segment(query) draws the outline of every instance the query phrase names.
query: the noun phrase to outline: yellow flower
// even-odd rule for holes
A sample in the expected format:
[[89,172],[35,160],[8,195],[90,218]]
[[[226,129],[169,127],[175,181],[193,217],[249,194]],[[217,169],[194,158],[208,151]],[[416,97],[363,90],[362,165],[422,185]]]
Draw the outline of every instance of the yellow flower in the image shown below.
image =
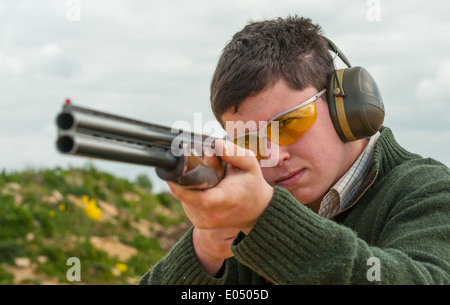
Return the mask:
[[122,273],[126,272],[127,270],[127,265],[122,263],[116,263],[115,266],[116,270],[117,269]]
[[95,221],[103,221],[102,214],[103,211],[95,205],[89,204],[84,208],[85,213],[89,216],[88,217]]
[[59,211],[64,212],[66,211],[66,205],[64,203],[60,203],[58,207]]
[[83,208],[88,217],[95,221],[99,221],[102,222],[103,220],[102,213],[103,213],[102,209],[98,207],[95,199],[91,199],[86,195],[82,196],[82,200],[85,204],[84,208]]
[[55,218],[56,212],[54,210],[50,210],[49,213],[49,217],[53,218],[54,216]]

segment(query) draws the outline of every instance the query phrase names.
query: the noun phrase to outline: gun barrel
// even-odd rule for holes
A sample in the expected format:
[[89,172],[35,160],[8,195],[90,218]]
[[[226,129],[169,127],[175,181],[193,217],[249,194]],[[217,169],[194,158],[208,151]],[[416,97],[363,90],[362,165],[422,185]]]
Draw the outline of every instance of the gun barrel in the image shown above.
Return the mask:
[[57,116],[56,123],[60,130],[66,132],[73,132],[85,134],[92,134],[119,138],[128,141],[134,141],[142,143],[149,143],[153,145],[161,145],[166,147],[171,145],[175,137],[181,137],[185,143],[191,143],[192,145],[204,142],[208,137],[204,135],[174,130],[168,127],[144,122],[77,106],[65,105],[63,112]]
[[119,137],[123,139],[136,141],[144,143],[150,143],[158,145],[170,145],[175,137],[169,128],[159,126],[108,114],[79,107],[74,107],[70,108],[65,108],[63,112],[58,115],[56,121],[57,125],[61,131],[88,134],[108,135],[115,138]]
[[170,169],[176,167],[178,160],[171,152],[171,143],[177,135],[172,133],[170,128],[163,126],[152,124],[86,108],[69,104],[64,106],[63,111],[56,117],[56,124],[58,128],[58,138],[55,146],[61,153],[102,159]]
[[77,155],[102,159],[116,161],[170,169],[174,168],[177,164],[177,158],[170,153],[170,151],[160,149],[156,147],[149,147],[145,145],[100,137],[91,136],[79,134],[60,134],[56,144],[59,151],[66,154]]
[[58,128],[58,138],[55,146],[61,153],[101,159],[156,167],[158,176],[163,179],[194,187],[207,188],[216,185],[223,177],[225,173],[225,168],[222,161],[216,156],[205,161],[203,151],[204,147],[212,147],[216,138],[194,133],[177,130],[173,130],[169,127],[148,123],[90,109],[66,104],[56,119],[56,124]]

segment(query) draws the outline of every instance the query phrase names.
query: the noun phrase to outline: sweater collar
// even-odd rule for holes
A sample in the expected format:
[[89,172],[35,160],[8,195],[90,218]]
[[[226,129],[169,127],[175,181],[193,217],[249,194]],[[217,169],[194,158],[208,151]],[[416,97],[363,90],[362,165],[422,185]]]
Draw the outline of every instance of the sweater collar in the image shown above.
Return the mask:
[[382,176],[386,174],[398,165],[408,160],[420,158],[420,155],[414,154],[404,149],[396,140],[390,128],[382,126],[380,130],[381,135],[375,145],[373,153],[371,166],[372,168],[372,172],[379,172],[379,175]]
[[360,187],[359,192],[353,202],[332,217],[335,221],[342,221],[346,216],[348,211],[356,205],[360,199],[372,186],[376,180],[387,174],[398,165],[408,160],[420,158],[420,156],[410,152],[401,147],[395,139],[391,130],[387,127],[383,126],[380,130],[380,135],[373,149],[372,159],[369,171]]

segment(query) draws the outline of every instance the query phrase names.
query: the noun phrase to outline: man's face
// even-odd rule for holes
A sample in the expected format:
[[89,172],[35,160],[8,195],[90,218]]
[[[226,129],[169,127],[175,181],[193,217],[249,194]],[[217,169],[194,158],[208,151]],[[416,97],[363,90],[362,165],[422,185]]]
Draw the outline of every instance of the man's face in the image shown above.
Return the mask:
[[[268,145],[271,154],[268,156],[276,165],[272,167],[260,167],[267,182],[272,186],[277,185],[286,188],[300,203],[315,206],[329,189],[345,172],[351,164],[349,149],[349,145],[342,142],[335,131],[330,118],[325,95],[315,101],[317,112],[317,119],[301,138],[290,145],[282,146],[268,140]],[[302,103],[319,92],[314,88],[310,87],[300,91],[290,88],[284,80],[279,80],[274,86],[270,87],[254,96],[248,97],[239,107],[238,112],[234,113],[227,111],[222,117],[222,122],[233,121],[241,121],[245,123],[252,121],[258,122],[262,121],[266,122],[278,114]],[[245,131],[236,130],[234,134],[228,134],[231,138]],[[259,129],[263,126],[259,124]]]

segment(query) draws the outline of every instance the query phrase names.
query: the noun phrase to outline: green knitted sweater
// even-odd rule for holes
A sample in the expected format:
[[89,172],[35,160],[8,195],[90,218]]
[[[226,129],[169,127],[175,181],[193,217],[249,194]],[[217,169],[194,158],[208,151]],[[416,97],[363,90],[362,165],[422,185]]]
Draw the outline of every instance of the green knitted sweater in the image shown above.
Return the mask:
[[331,220],[322,218],[297,201],[284,189],[276,187],[272,200],[256,224],[247,236],[240,232],[232,245],[233,257],[226,260],[218,276],[212,277],[204,272],[197,259],[192,245],[192,228],[183,236],[167,255],[142,277],[140,284],[359,284],[450,284],[450,171],[446,166],[436,161],[408,152],[397,143],[389,129],[384,127],[374,149],[369,179],[351,205]]

